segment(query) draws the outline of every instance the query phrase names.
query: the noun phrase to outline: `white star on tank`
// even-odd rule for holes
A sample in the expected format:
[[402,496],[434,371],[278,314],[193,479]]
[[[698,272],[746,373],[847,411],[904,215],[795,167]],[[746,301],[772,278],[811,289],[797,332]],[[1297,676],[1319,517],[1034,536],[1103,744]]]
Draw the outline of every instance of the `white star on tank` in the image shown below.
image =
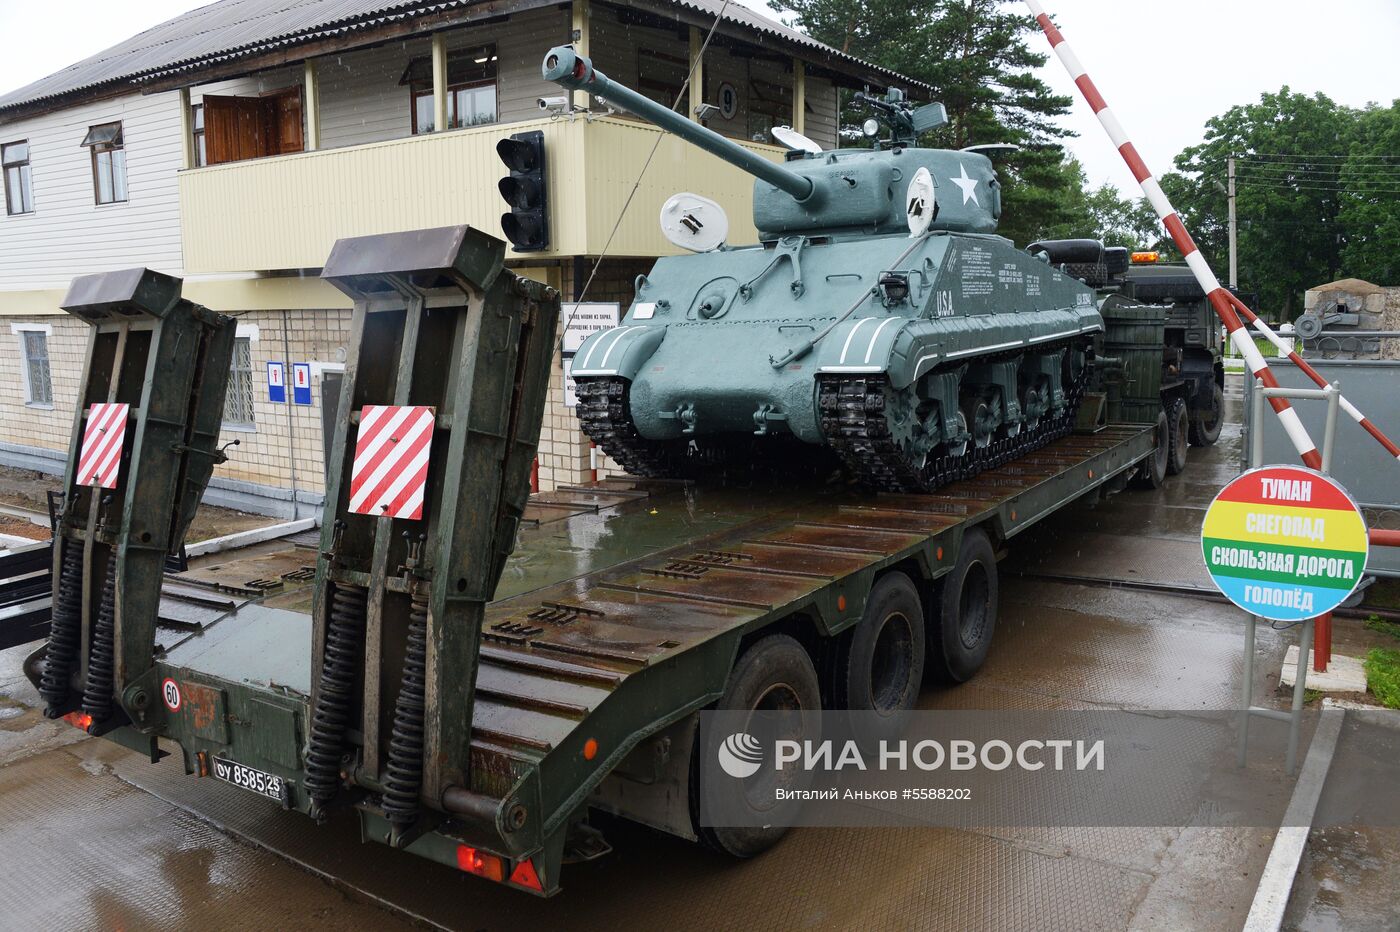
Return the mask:
[[960,176],[949,179],[962,190],[964,206],[969,200],[981,207],[976,192],[977,180],[969,177],[966,172],[965,166],[960,162]]

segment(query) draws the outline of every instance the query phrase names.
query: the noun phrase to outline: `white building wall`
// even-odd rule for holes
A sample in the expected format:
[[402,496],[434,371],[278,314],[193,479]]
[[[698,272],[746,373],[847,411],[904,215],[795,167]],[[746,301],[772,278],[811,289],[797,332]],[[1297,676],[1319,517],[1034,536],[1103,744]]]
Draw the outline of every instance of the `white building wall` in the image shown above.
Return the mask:
[[[83,105],[0,125],[0,143],[29,140],[34,201],[34,213],[13,216],[0,212],[0,313],[4,313],[4,292],[65,287],[75,275],[144,265],[171,274],[182,274],[176,175],[182,156],[178,93],[169,92],[150,95],[131,95]],[[124,125],[128,202],[96,205],[90,150],[80,145],[90,126],[119,120]]]

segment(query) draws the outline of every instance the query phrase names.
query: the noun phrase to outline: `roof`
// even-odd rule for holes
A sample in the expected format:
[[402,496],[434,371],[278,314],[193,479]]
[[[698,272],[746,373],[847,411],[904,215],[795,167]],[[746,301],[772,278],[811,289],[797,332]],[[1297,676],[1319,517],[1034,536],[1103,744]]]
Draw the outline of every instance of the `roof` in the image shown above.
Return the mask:
[[[0,112],[45,101],[53,102],[126,84],[137,90],[142,83],[167,75],[336,36],[345,36],[387,23],[476,5],[493,6],[492,0],[220,0],[181,15],[26,86],[0,96]],[[844,53],[730,0],[662,0],[661,5],[715,17],[723,11],[725,21],[819,53],[830,60],[864,69],[919,88],[924,84]]]

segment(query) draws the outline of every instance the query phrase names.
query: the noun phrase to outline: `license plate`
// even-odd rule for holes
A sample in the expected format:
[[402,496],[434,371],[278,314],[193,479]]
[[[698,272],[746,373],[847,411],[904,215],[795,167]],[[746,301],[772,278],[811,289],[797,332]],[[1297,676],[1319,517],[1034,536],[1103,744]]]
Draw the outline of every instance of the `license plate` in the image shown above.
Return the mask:
[[213,758],[213,776],[224,781],[274,800],[281,801],[285,798],[285,784],[282,778],[254,768],[223,759]]

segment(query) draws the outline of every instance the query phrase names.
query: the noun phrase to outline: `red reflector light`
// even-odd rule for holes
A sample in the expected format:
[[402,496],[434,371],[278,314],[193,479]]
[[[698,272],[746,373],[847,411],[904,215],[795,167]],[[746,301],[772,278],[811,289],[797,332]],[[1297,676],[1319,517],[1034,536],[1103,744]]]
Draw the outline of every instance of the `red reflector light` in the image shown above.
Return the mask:
[[457,848],[457,865],[463,871],[495,881],[499,882],[504,879],[504,864],[501,858],[468,846],[462,845]]
[[543,892],[542,884],[531,860],[525,860],[517,864],[509,879],[513,883],[538,892]]
[[85,731],[90,727],[93,721],[91,715],[77,711],[64,714],[63,719],[75,727]]

